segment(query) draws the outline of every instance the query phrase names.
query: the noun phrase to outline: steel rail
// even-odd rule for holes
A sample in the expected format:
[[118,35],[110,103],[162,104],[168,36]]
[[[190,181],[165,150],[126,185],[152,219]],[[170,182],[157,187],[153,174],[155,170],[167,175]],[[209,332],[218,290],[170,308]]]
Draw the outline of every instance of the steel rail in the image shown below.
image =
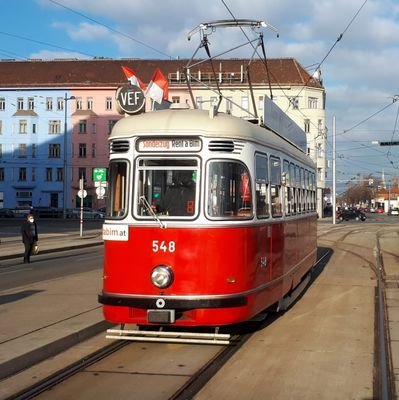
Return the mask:
[[383,255],[381,251],[379,232],[377,232],[375,254],[376,258],[377,282],[377,289],[376,293],[377,297],[377,303],[376,307],[377,315],[377,336],[379,369],[379,396],[380,400],[387,400],[391,399],[394,392],[392,385],[391,356],[391,352],[390,341],[388,340],[389,328],[386,323],[386,309],[385,288],[383,276],[384,269],[383,260]]
[[14,394],[5,400],[28,400],[33,398],[71,377],[80,371],[110,355],[119,350],[128,344],[128,342],[119,341],[113,342],[90,355],[66,367],[33,385]]

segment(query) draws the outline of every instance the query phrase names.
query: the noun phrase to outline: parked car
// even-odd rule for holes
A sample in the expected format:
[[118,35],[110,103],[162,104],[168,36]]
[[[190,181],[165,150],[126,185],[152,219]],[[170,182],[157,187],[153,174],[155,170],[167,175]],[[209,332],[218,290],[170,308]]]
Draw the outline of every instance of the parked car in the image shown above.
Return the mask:
[[[104,213],[98,212],[100,211],[94,210],[86,207],[84,208],[83,209],[83,219],[102,219],[105,217]],[[68,209],[66,213],[66,217],[69,218],[75,219],[79,219],[81,214],[81,209],[79,208],[76,208],[72,209]]]
[[362,211],[355,209],[344,209],[346,210],[341,210],[338,215],[338,219],[341,221],[346,221],[353,220],[360,221],[365,221],[367,217],[366,216]]
[[9,209],[1,208],[0,211],[0,218],[11,218],[15,217],[15,215],[13,211]]
[[399,208],[392,208],[389,213],[392,216],[399,216]]

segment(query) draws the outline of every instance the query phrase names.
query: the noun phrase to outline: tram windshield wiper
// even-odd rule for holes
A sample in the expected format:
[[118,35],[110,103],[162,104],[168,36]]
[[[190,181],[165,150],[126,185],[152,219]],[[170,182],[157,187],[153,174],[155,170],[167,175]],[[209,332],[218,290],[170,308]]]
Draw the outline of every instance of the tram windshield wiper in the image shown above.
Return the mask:
[[141,202],[148,213],[152,216],[155,221],[157,221],[161,228],[163,229],[167,227],[165,223],[161,221],[152,208],[148,201],[144,195],[143,195],[139,197],[139,201]]

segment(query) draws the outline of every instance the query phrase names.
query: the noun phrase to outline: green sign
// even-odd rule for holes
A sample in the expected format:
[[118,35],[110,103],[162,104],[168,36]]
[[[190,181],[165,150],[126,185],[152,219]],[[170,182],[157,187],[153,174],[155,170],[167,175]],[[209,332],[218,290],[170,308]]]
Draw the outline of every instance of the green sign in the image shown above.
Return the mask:
[[106,168],[94,168],[93,171],[93,182],[102,182],[107,180],[106,173]]

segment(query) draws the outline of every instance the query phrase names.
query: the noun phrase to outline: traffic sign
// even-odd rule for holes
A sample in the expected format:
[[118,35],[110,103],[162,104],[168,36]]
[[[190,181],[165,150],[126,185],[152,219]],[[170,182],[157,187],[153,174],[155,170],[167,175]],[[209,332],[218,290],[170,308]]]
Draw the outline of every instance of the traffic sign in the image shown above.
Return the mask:
[[99,182],[106,181],[106,168],[94,168],[93,171],[93,182]]
[[379,142],[380,146],[394,146],[399,145],[399,141],[388,141],[384,142]]
[[77,194],[79,197],[80,198],[85,198],[87,195],[87,191],[85,190],[79,190]]
[[97,196],[103,198],[105,194],[105,188],[101,186],[100,186],[96,188],[96,192]]

